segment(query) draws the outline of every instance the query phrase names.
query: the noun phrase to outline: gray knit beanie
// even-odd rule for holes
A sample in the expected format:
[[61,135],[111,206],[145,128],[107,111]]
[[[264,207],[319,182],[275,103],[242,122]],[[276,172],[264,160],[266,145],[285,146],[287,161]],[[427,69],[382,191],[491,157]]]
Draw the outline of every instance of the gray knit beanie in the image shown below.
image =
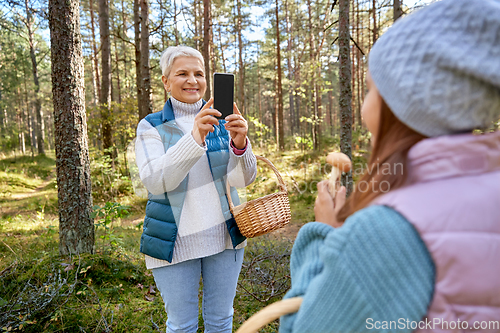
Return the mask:
[[432,4],[398,21],[382,35],[371,50],[369,60],[369,70],[373,80],[381,95],[395,115],[405,124],[419,133],[431,137],[470,131],[476,128],[486,128],[500,118],[500,0],[443,0]]

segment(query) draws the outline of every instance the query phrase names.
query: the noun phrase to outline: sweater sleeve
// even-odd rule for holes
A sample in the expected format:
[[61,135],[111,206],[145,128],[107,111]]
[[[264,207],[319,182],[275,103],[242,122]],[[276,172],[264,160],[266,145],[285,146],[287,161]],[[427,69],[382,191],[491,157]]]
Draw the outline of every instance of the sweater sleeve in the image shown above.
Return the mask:
[[206,147],[199,146],[190,133],[185,134],[179,141],[165,152],[161,137],[157,130],[149,123],[144,119],[140,121],[137,130],[137,138],[135,146],[136,161],[139,171],[140,178],[147,190],[154,195],[158,195],[175,189],[187,175],[196,162],[206,153]]
[[425,315],[433,295],[435,276],[435,268],[429,252],[418,233],[408,221],[397,212],[385,206],[371,206],[358,212],[346,220],[345,225],[337,229],[324,224],[315,222],[307,224],[300,230],[292,251],[291,266],[292,287],[284,298],[303,296],[303,302],[298,312],[281,318],[280,332],[400,332],[412,332],[411,326],[407,323],[420,321]]
[[231,146],[229,146],[230,155],[227,169],[228,179],[229,185],[242,188],[251,184],[255,180],[257,172],[256,158],[252,151],[250,140],[247,137],[247,145],[246,149],[243,154],[239,155],[235,154]]

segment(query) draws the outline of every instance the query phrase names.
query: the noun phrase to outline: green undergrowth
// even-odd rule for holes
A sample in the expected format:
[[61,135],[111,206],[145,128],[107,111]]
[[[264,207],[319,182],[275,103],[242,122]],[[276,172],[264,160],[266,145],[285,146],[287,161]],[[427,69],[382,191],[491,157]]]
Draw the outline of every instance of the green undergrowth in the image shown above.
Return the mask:
[[[0,292],[0,331],[45,332],[164,332],[166,317],[164,306],[150,271],[146,269],[139,245],[146,200],[135,196],[124,164],[118,159],[114,161],[102,154],[93,152],[91,156],[91,167],[96,230],[95,241],[95,253],[69,257],[60,257],[58,246],[57,184],[55,174],[55,162],[53,154],[35,157],[23,156],[0,158]],[[265,306],[281,299],[290,286],[289,261],[294,238],[299,227],[305,223],[314,220],[314,203],[316,196],[316,183],[329,177],[329,167],[324,163],[327,153],[338,149],[333,142],[323,142],[321,150],[316,152],[298,149],[280,152],[273,147],[260,148],[254,145],[255,153],[272,161],[283,179],[288,192],[291,207],[293,228],[248,240],[234,304],[234,329],[238,328],[245,320]],[[254,183],[242,191],[248,201],[278,191],[276,174],[264,163],[259,161],[257,178]],[[278,321],[266,326],[261,332],[278,332]],[[364,153],[356,153],[353,158],[363,164],[366,160]],[[200,312],[200,332],[204,331]]]
[[[34,217],[22,221],[20,216],[9,222],[2,219],[2,233],[0,247],[0,329],[15,331],[34,332],[164,332],[166,319],[163,302],[155,285],[151,272],[146,269],[142,254],[138,252],[141,230],[137,225],[114,222],[113,234],[122,241],[117,246],[103,241],[104,230],[98,229],[96,235],[96,254],[68,257],[61,257],[58,253],[57,220],[46,218],[42,221]],[[281,299],[290,286],[289,263],[292,241],[271,235],[248,240],[245,256],[234,305],[235,310],[234,327],[238,327],[253,314],[265,306]],[[277,332],[278,322],[267,325],[263,332]],[[203,332],[203,323],[200,317],[200,332]]]

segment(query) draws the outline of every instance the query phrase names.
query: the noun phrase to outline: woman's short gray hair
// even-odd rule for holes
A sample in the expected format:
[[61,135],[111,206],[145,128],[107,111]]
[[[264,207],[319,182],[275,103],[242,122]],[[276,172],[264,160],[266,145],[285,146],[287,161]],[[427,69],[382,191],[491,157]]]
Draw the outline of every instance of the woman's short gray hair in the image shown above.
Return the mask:
[[160,60],[160,66],[162,71],[162,75],[168,78],[172,67],[175,60],[180,57],[192,57],[197,58],[200,62],[204,70],[204,60],[202,54],[197,50],[193,48],[186,46],[181,45],[179,46],[171,46],[166,49],[162,54]]

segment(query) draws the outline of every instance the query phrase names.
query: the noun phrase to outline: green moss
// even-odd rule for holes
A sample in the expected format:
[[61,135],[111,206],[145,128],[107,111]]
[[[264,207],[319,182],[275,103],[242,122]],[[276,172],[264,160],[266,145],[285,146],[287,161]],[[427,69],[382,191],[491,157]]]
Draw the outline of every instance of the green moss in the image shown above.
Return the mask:
[[[112,235],[121,240],[118,245],[110,246],[101,240],[104,231],[99,228],[96,232],[96,254],[70,258],[59,256],[58,239],[57,194],[54,159],[47,157],[20,157],[0,160],[0,188],[4,194],[0,196],[0,232],[0,313],[7,312],[5,306],[16,304],[17,300],[42,299],[34,297],[56,285],[59,277],[66,280],[50,303],[42,308],[39,303],[28,306],[15,305],[16,309],[31,309],[31,313],[15,313],[17,320],[6,323],[0,315],[0,327],[22,328],[22,332],[103,332],[108,329],[114,332],[152,332],[165,331],[166,316],[162,299],[155,287],[151,272],[146,269],[139,245],[146,201],[130,193],[129,181],[121,170],[125,168],[116,161],[114,171],[109,161],[94,155],[93,179],[94,203],[101,205],[107,201],[120,203],[131,207],[129,217],[113,221]],[[317,182],[328,178],[330,170],[325,163],[326,153],[337,150],[338,139],[329,139],[321,143],[322,150],[316,152],[297,149],[281,152],[271,149],[254,147],[255,153],[271,160],[279,171],[286,184],[292,212],[291,226],[286,233],[279,232],[249,240],[235,300],[234,329],[238,328],[245,320],[265,306],[282,298],[290,284],[289,257],[296,231],[305,223],[314,220],[314,206]],[[243,192],[248,201],[278,190],[275,173],[263,163],[259,161],[257,180]],[[356,151],[353,155],[353,163],[366,163],[366,152]],[[278,321],[265,326],[260,332],[278,332]],[[201,317],[199,333],[204,330]],[[24,289],[27,285],[31,286],[31,293]]]

